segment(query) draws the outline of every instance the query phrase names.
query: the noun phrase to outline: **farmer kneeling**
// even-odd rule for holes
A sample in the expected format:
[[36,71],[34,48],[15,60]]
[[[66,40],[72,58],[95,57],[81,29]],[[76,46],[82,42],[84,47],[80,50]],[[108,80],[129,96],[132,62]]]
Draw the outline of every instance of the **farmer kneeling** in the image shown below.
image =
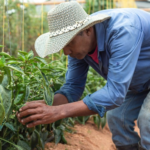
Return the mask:
[[[68,70],[66,74],[66,83],[55,93],[54,100],[54,106],[48,106],[42,101],[29,102],[25,106],[21,108],[21,112],[17,115],[20,122],[30,128],[40,124],[48,124],[67,117],[82,116],[90,115],[98,113],[102,118],[107,111],[107,120],[113,136],[113,140],[118,150],[150,150],[150,14],[141,10],[135,9],[115,9],[100,11],[89,16],[77,2],[74,1],[62,3],[48,12],[49,32],[42,35],[35,41],[35,49],[40,57],[44,57],[50,54],[58,52],[63,49],[65,55],[68,55]],[[103,88],[87,96],[83,100],[79,101],[85,86],[89,66],[93,67],[107,82]],[[137,118],[141,137],[134,131],[134,122]],[[31,115],[23,119],[20,118]]]

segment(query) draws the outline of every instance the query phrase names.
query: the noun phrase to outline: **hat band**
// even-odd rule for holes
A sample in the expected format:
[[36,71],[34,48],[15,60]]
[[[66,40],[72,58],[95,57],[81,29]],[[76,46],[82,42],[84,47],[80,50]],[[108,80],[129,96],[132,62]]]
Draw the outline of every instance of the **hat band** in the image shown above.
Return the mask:
[[80,27],[86,23],[91,17],[89,16],[84,19],[85,20],[78,21],[73,25],[72,26],[68,26],[64,28],[63,28],[60,30],[54,31],[56,32],[51,32],[49,36],[50,38],[53,37],[58,36],[56,35],[61,35],[62,34],[70,31]]

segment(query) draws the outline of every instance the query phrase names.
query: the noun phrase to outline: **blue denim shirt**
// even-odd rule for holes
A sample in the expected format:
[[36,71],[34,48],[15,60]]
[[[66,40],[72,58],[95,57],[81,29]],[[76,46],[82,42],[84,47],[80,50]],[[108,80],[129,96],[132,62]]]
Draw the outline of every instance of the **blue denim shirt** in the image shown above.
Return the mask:
[[87,55],[84,59],[78,60],[69,56],[68,59],[68,70],[66,74],[66,83],[62,86],[60,90],[56,91],[56,93],[60,93],[66,96],[69,102],[73,102],[79,100],[83,92],[85,86],[87,74],[89,66],[93,67],[99,74],[107,80],[106,85],[101,89],[91,94],[86,96],[82,101],[87,105],[89,109],[94,111],[98,113],[102,117],[107,110],[113,109],[121,105],[124,100],[128,90],[131,90],[138,93],[148,89],[150,86],[150,13],[145,12],[141,10],[135,9],[115,9],[100,11],[91,15],[106,14],[112,17],[111,18],[101,23],[95,25],[98,48],[98,54],[99,64],[93,61],[91,57]]

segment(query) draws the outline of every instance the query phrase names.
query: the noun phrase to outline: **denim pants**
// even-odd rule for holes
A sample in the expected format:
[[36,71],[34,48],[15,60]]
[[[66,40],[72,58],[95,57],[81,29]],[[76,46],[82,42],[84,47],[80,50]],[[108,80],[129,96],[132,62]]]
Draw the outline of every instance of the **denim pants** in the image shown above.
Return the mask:
[[[112,133],[112,139],[116,146],[123,146],[137,143],[140,141],[143,148],[147,149],[145,150],[150,150],[150,91],[145,91],[141,93],[134,93],[130,91],[127,94],[125,99],[122,105],[121,106],[107,112],[107,120],[110,130]],[[137,133],[134,130],[134,121],[137,120],[138,122],[138,126],[140,130],[140,133],[141,137],[139,137]]]

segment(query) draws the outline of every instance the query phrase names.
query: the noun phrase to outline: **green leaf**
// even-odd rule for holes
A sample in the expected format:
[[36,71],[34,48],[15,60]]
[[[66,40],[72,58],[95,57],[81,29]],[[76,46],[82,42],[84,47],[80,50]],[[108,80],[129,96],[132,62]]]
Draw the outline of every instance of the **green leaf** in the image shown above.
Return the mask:
[[67,117],[69,124],[70,122],[70,126],[73,127],[74,127],[75,122],[74,119],[74,118],[69,117],[68,119]]
[[2,45],[0,45],[0,47],[5,47]]
[[24,56],[28,54],[28,53],[24,51],[18,50],[19,55],[20,55]]
[[25,150],[31,150],[30,146],[24,141],[20,140],[19,140],[17,144],[17,145],[21,147]]
[[63,131],[65,131],[65,125],[64,127],[62,124],[56,128],[59,129]]
[[38,143],[40,147],[42,147],[43,150],[44,150],[44,145],[45,147],[44,142],[41,138],[39,133],[35,128],[34,132],[36,132],[38,139]]
[[[4,66],[5,75],[7,76],[6,79],[4,78],[6,80],[7,80],[7,85],[3,87],[7,87],[6,86],[11,84],[11,73],[9,68],[5,67]],[[4,82],[6,83],[6,81]],[[4,84],[3,83],[3,85],[4,85]]]
[[25,60],[25,56],[19,55],[18,56],[18,60],[20,60],[24,62],[25,62],[26,58]]
[[1,56],[5,56],[5,58],[12,58],[9,54],[4,52],[0,52],[0,53]]
[[97,121],[98,130],[100,127],[100,123],[101,119],[100,121],[101,117],[99,115],[97,117],[96,115]]
[[0,93],[0,103],[1,101],[0,106],[0,125],[2,125],[5,115],[5,109],[4,108],[2,98]]
[[23,62],[16,60],[15,60],[10,60],[6,63],[9,64],[19,64]]
[[9,84],[9,79],[7,75],[5,73],[1,84],[4,88],[8,88],[7,87]]
[[104,118],[101,118],[101,124],[102,130],[106,124],[106,117],[102,117]]
[[94,123],[97,125],[98,129],[100,128],[100,116],[96,115],[94,115],[93,118]]
[[6,65],[5,64],[2,59],[1,57],[0,62],[0,68],[2,68]]
[[67,144],[67,141],[64,136],[64,132],[63,134],[62,132],[61,139],[64,144]]
[[14,104],[17,105],[21,104],[23,101],[24,97],[24,93],[19,93],[21,94],[17,94],[16,98],[15,96]]
[[24,74],[24,73],[21,68],[14,64],[9,64],[7,67],[21,73]]
[[76,117],[76,120],[81,124],[82,124],[82,120],[81,117]]
[[4,74],[2,72],[0,75],[0,85],[2,83],[4,76]]
[[1,59],[4,64],[5,64],[5,57],[3,56],[2,55]]
[[40,133],[40,136],[43,141],[46,141],[48,137],[48,133],[49,135],[48,131],[44,131]]
[[28,86],[26,86],[26,89],[24,102],[27,102],[28,99],[30,94],[30,87]]
[[31,136],[31,140],[30,141],[32,150],[34,148],[36,148],[37,143],[38,145],[38,141],[39,141],[37,132],[33,131],[32,135]]
[[0,125],[0,131],[2,131],[3,125],[4,124]]
[[34,55],[33,51],[29,51],[31,52],[28,52],[27,57],[28,60],[34,57]]
[[59,129],[55,129],[54,131],[55,139],[55,144],[58,144],[60,142],[61,138],[61,132],[63,132]]
[[34,57],[34,60],[40,62],[44,63],[46,66],[47,62],[45,61],[46,60],[40,57]]
[[48,131],[43,131],[45,132],[41,132],[39,138],[40,136],[40,142],[41,144],[43,149],[44,149],[46,140],[47,140],[49,132],[48,134]]
[[0,93],[3,101],[3,105],[5,110],[5,114],[6,116],[12,104],[12,98],[11,100],[12,96],[12,91],[9,90],[4,87],[7,83],[7,80],[4,79],[2,83],[1,85],[0,83]]
[[14,124],[11,124],[7,122],[8,123],[3,124],[12,131],[15,132],[16,130],[13,125]]
[[19,150],[25,150],[23,148],[19,146],[14,144],[14,143],[9,142],[9,141],[2,138],[0,138],[0,140],[2,140],[12,145]]
[[23,140],[25,140],[25,137],[21,134],[19,134],[19,138]]
[[54,97],[54,94],[47,79],[44,73],[40,71],[42,75],[44,82],[43,81],[44,91],[44,99],[47,105],[48,105],[52,106]]

